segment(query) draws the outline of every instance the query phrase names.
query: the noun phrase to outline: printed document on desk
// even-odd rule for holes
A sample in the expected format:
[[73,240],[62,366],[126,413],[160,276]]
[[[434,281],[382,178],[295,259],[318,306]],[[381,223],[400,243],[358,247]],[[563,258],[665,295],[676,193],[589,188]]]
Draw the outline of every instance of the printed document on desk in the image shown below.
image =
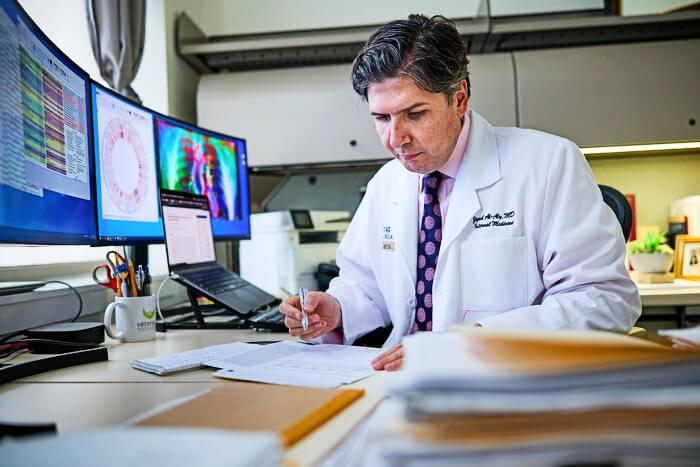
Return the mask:
[[204,365],[221,368],[214,376],[232,379],[277,384],[325,388],[331,388],[354,382],[374,374],[370,361],[381,353],[382,349],[327,344],[309,345],[298,342],[284,341],[260,347],[250,351],[217,360],[207,361]]
[[211,346],[207,347],[169,355],[138,359],[131,364],[133,368],[163,376],[178,372],[199,368],[203,366],[205,361],[223,358],[239,353],[246,352],[258,345],[242,342],[231,343]]

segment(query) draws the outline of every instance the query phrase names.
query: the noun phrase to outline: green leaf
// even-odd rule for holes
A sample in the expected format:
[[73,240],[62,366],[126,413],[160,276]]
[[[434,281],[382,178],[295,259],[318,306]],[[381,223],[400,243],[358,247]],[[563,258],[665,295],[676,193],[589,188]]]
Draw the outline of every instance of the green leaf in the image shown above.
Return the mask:
[[666,244],[666,232],[657,233],[651,232],[647,232],[642,240],[636,240],[628,243],[628,250],[630,254],[653,253],[673,254],[673,249]]

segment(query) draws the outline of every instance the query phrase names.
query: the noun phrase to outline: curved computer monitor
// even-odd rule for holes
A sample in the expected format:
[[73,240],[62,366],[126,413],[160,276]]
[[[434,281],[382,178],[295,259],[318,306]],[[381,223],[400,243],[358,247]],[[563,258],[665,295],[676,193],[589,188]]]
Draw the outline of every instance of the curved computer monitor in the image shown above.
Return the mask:
[[164,189],[178,191],[207,196],[209,200],[214,238],[217,240],[250,238],[250,204],[246,141],[240,138],[224,135],[187,124],[181,121],[156,114],[155,123],[156,147],[159,164],[160,186]]
[[163,242],[163,228],[159,205],[158,176],[154,139],[154,113],[148,109],[135,103],[113,91],[93,82],[91,88],[94,141],[95,191],[98,243],[103,244],[143,244]]
[[89,76],[55,46],[40,30],[14,0],[0,0],[0,242],[39,244],[94,244],[96,239],[91,168],[91,132],[89,114]]

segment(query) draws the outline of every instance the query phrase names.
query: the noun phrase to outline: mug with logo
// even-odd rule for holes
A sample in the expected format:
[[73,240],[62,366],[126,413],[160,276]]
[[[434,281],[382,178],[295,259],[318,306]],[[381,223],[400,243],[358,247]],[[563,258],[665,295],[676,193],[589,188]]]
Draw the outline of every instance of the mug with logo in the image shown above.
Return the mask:
[[[114,302],[110,303],[105,310],[104,315],[104,324],[107,335],[114,339],[121,340],[125,342],[135,342],[151,340],[155,338],[156,328],[156,301],[154,296],[143,296],[141,297],[115,297]],[[116,330],[112,323],[112,315],[115,314]]]

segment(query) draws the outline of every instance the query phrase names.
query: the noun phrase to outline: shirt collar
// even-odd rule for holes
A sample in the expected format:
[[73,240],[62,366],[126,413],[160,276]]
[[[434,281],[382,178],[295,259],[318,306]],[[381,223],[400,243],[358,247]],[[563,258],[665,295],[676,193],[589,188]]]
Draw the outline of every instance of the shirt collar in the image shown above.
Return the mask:
[[456,178],[466,150],[468,142],[470,130],[470,124],[471,122],[469,112],[466,112],[464,116],[464,122],[454,149],[453,152],[447,161],[439,170],[443,175],[454,179]]

